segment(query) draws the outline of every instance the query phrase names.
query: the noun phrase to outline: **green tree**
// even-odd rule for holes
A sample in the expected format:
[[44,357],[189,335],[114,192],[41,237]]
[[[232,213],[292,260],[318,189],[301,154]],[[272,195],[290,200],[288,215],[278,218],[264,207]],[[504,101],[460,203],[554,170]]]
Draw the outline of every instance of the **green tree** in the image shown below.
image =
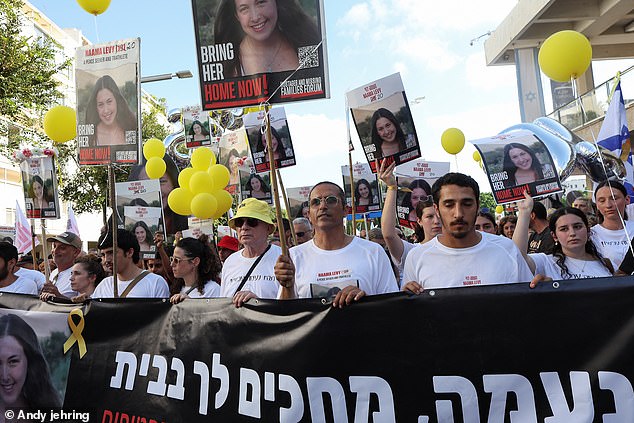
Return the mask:
[[490,192],[481,192],[480,195],[480,207],[483,208],[487,208],[493,211],[495,210],[496,204],[492,193]]
[[62,94],[58,89],[59,84],[53,77],[56,73],[61,72],[69,66],[71,60],[65,60],[61,63],[56,63],[56,54],[59,50],[59,46],[52,40],[46,37],[27,37],[20,33],[21,23],[25,18],[22,9],[24,4],[22,0],[0,0],[0,50],[1,54],[0,67],[0,115],[27,125],[32,124],[33,117],[45,110],[62,98]]
[[[72,202],[74,211],[78,213],[87,212],[102,212],[104,225],[107,219],[108,195],[108,171],[106,166],[78,166],[77,158],[74,154],[72,158],[78,168],[76,172],[64,180],[60,180],[60,196],[63,200]],[[169,133],[168,129],[159,122],[158,115],[165,114],[164,109],[165,99],[154,98],[159,105],[152,104],[147,112],[142,112],[142,137],[145,141],[150,138],[157,138],[163,140]],[[116,182],[122,182],[127,180],[130,170],[130,166],[114,166]],[[73,141],[75,152],[76,150],[76,141]]]

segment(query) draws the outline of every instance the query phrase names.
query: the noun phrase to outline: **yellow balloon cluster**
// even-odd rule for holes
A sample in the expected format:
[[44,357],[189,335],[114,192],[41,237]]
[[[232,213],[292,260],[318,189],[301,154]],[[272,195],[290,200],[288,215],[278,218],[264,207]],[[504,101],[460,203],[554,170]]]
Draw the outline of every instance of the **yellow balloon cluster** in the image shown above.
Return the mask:
[[52,140],[57,143],[63,143],[75,138],[76,136],[76,115],[75,110],[69,107],[60,105],[52,108],[45,114],[43,124],[46,135]]
[[145,168],[147,176],[151,179],[158,179],[162,177],[166,170],[166,165],[163,159],[165,152],[165,148],[162,142],[159,139],[153,138],[146,141],[143,146],[143,154],[147,161]]
[[463,148],[465,144],[465,137],[463,133],[460,129],[454,128],[450,128],[445,130],[441,136],[441,144],[443,148],[447,153],[455,155],[459,153]]
[[78,4],[87,12],[96,16],[104,12],[109,7],[111,0],[77,0]]
[[193,215],[201,219],[217,219],[229,210],[234,198],[224,189],[229,181],[229,172],[227,168],[216,163],[216,158],[213,152],[207,147],[199,147],[192,153],[191,160],[192,167],[183,169],[180,173],[178,179],[180,187],[172,191],[168,198],[168,204],[173,211],[181,215]]
[[592,56],[592,48],[588,39],[582,34],[576,31],[570,30],[565,30],[553,34],[544,41],[539,51],[538,60],[541,70],[551,79],[560,82],[566,82],[579,77],[586,71],[591,62]]

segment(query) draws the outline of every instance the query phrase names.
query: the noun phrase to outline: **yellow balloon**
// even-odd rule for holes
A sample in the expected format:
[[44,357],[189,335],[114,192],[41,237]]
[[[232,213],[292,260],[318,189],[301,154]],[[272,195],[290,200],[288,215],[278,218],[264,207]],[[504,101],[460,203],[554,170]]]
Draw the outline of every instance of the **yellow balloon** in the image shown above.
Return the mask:
[[76,131],[77,127],[75,110],[69,107],[60,105],[52,108],[45,114],[43,124],[46,135],[52,140],[57,143],[61,143],[66,142],[76,137]]
[[201,193],[210,193],[213,191],[214,183],[213,179],[211,175],[205,171],[196,171],[191,177],[189,183],[189,188],[191,192],[195,195]]
[[460,129],[454,128],[449,128],[442,133],[441,140],[441,144],[443,148],[447,153],[452,154],[458,154],[463,148],[465,144],[465,137],[463,133]]
[[159,139],[155,138],[151,138],[144,143],[143,148],[143,153],[144,157],[148,160],[153,157],[158,157],[163,158],[165,154],[165,147]]
[[193,215],[201,219],[207,219],[211,218],[215,215],[217,207],[217,203],[216,199],[212,194],[208,193],[200,193],[195,195],[191,202],[191,210]]
[[212,176],[214,183],[215,189],[222,189],[226,187],[229,181],[230,175],[229,171],[224,165],[216,164],[208,168],[208,173]]
[[87,12],[96,16],[104,12],[109,7],[111,0],[77,0],[78,4]]
[[212,165],[216,163],[215,156],[212,150],[206,147],[199,147],[194,150],[191,156],[191,165],[194,169],[198,170],[205,171]]
[[166,169],[166,164],[162,157],[153,157],[148,160],[145,167],[146,173],[150,179],[158,179],[162,177],[165,173]]
[[192,213],[191,208],[191,202],[193,198],[193,194],[187,189],[182,187],[172,190],[168,197],[168,204],[171,210],[180,215],[188,216]]
[[570,30],[565,30],[553,34],[544,41],[539,51],[538,60],[541,70],[545,74],[551,79],[560,82],[566,82],[579,77],[586,71],[592,60],[592,47],[588,39],[582,34],[576,31]]
[[496,213],[500,214],[504,212],[504,207],[501,205],[497,205],[495,209]]
[[217,209],[213,219],[216,219],[220,217],[228,211],[231,207],[233,200],[233,198],[230,193],[223,189],[212,192],[217,201]]
[[184,187],[189,187],[189,185],[191,177],[196,171],[195,169],[189,167],[184,169],[179,173],[178,180],[179,186]]
[[481,161],[481,157],[479,151],[476,150],[473,154],[473,157],[474,161],[479,162]]

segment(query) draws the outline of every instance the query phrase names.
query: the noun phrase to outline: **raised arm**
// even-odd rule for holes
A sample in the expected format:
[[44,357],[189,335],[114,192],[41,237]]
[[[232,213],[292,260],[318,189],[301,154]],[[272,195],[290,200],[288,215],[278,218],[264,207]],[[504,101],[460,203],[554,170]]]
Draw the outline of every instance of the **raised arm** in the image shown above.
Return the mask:
[[386,166],[386,161],[384,158],[381,162],[378,172],[378,176],[388,187],[381,218],[381,229],[384,240],[392,257],[400,263],[403,254],[404,248],[402,240],[398,237],[395,226],[396,222],[396,210],[397,190],[396,179],[393,173],[395,166],[395,161]]
[[524,195],[525,199],[518,201],[518,215],[516,227],[512,239],[526,261],[532,273],[535,273],[535,264],[531,257],[527,254],[528,246],[528,236],[530,217],[533,206],[533,199],[525,190]]

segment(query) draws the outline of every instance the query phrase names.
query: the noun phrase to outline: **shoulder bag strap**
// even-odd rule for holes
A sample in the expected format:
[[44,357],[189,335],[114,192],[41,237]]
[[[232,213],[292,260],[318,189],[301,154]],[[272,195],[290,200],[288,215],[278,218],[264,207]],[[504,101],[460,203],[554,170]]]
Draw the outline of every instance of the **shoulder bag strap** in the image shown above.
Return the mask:
[[261,260],[266,253],[267,253],[271,246],[271,244],[269,244],[262,254],[257,258],[243,278],[240,284],[236,290],[234,294],[234,295],[241,290],[247,281],[252,272]]
[[137,283],[145,277],[149,272],[145,270],[138,275],[134,278],[122,293],[119,298],[126,298],[130,291],[135,287]]

